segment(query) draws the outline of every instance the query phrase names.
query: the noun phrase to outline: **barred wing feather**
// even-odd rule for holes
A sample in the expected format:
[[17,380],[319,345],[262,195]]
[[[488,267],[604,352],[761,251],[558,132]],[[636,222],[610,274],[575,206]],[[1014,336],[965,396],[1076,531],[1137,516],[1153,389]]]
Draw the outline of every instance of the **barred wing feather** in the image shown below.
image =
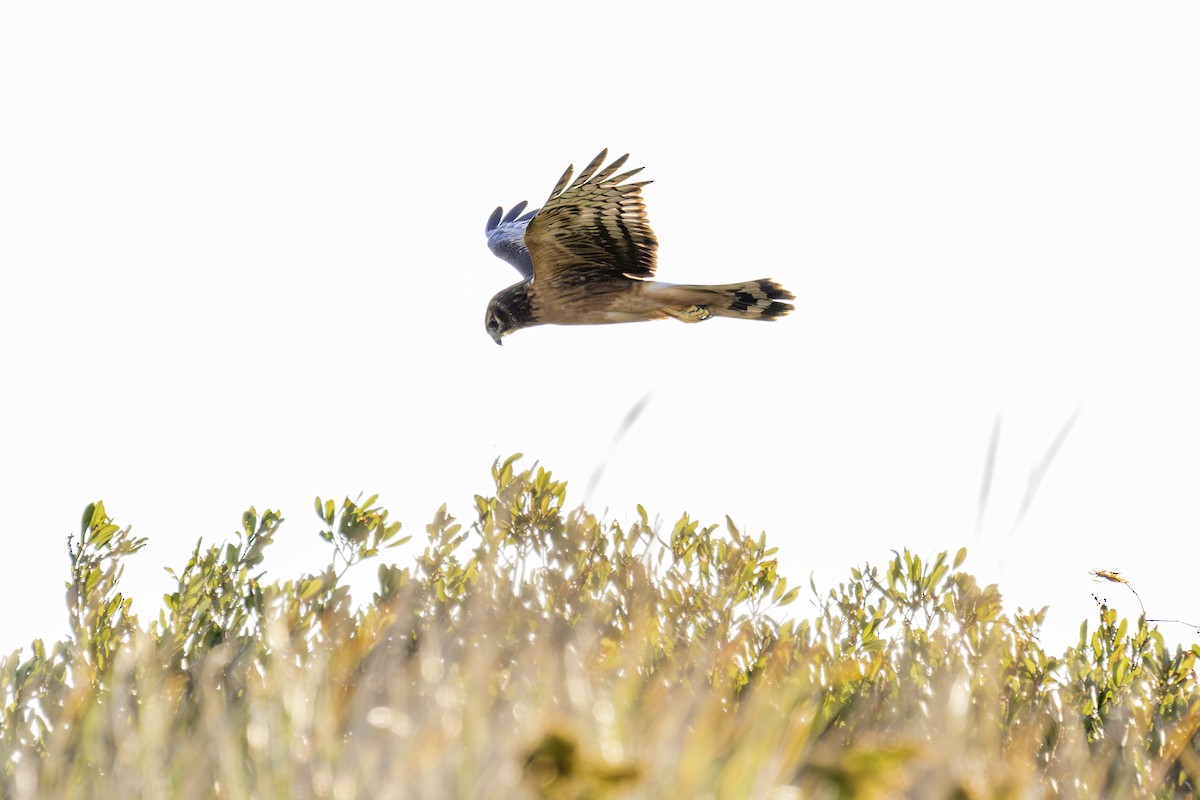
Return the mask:
[[627,285],[630,278],[642,279],[652,277],[655,271],[657,242],[649,223],[640,189],[650,181],[624,183],[639,172],[640,168],[614,176],[627,159],[627,155],[619,157],[606,167],[599,169],[608,155],[605,149],[571,182],[573,167],[568,167],[543,207],[529,223],[525,233],[525,244],[531,257],[535,282],[578,285],[584,283],[594,285],[616,280]]

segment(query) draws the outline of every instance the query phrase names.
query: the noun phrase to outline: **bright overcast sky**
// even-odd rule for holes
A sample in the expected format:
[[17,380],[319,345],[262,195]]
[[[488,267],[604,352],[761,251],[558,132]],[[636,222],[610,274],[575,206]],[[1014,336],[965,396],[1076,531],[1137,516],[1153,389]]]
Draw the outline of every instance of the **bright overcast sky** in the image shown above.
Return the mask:
[[[1060,650],[1096,612],[1094,592],[1136,617],[1128,592],[1092,582],[1090,569],[1118,570],[1134,582],[1152,617],[1200,619],[1195,573],[1200,549],[1200,294],[1195,283],[1200,252],[1200,10],[1194,3],[941,3],[705,4],[153,2],[96,4],[6,3],[0,11],[0,376],[0,478],[6,531],[0,652],[65,633],[66,539],[92,499],[151,543],[130,563],[126,588],[147,622],[196,541],[228,538],[248,505],[281,509],[287,520],[267,565],[278,578],[324,568],[312,498],[376,493],[419,540],[439,504],[468,521],[494,459],[519,450],[570,482],[577,503],[629,409],[650,392],[644,412],[614,450],[588,505],[624,522],[640,502],[669,527],[680,514],[767,532],[792,583],[837,584],[852,568],[906,546],[923,555],[968,546],[966,569],[1001,586],[1010,608],[1052,606],[1046,641]],[[580,167],[604,146],[645,167],[647,211],[660,241],[659,276],[666,281],[722,283],[771,276],[797,294],[796,313],[772,325],[726,320],[518,331],[498,349],[482,328],[486,301],[518,276],[487,251],[482,227],[496,204],[541,203],[568,162]],[[1002,418],[991,496],[978,526],[981,477],[995,420]],[[1029,479],[1077,410],[1078,416],[1020,519]]]

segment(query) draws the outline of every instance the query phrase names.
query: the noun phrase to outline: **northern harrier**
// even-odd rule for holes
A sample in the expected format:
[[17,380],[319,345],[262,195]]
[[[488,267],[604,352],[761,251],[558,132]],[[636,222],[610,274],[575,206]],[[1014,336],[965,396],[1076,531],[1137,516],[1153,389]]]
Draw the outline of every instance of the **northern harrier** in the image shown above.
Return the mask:
[[629,322],[672,317],[684,322],[697,322],[716,316],[769,321],[791,312],[793,295],[772,280],[762,279],[727,285],[680,285],[654,281],[657,242],[650,227],[640,189],[649,182],[624,183],[642,168],[615,175],[629,157],[625,154],[600,170],[608,152],[604,149],[569,186],[574,167],[569,165],[542,208],[522,215],[527,203],[522,201],[505,214],[502,207],[494,210],[485,227],[490,250],[516,268],[524,279],[497,294],[488,305],[485,328],[497,344],[510,332],[538,324],[595,324]]

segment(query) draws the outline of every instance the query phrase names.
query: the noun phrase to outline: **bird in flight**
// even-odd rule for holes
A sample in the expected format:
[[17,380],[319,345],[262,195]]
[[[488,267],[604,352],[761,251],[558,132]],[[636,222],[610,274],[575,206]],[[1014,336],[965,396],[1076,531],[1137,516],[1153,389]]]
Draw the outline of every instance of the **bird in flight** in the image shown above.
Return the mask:
[[722,285],[683,285],[655,281],[657,240],[650,227],[640,189],[650,181],[627,183],[641,168],[615,175],[629,157],[625,154],[601,169],[608,152],[604,150],[571,182],[573,166],[567,168],[542,208],[522,214],[528,204],[524,200],[506,212],[499,206],[490,217],[485,228],[490,251],[516,268],[523,280],[496,294],[487,306],[485,329],[497,344],[514,330],[541,324],[601,324],[670,318],[697,323],[714,316],[771,321],[792,311],[794,295],[769,278]]

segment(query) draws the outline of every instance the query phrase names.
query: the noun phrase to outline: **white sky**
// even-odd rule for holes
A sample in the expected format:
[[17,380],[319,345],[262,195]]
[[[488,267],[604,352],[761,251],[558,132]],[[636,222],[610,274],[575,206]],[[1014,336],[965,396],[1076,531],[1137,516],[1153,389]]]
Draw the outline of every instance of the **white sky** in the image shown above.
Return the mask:
[[[417,539],[441,502],[468,521],[493,459],[521,450],[582,491],[628,409],[650,391],[649,406],[614,452],[590,505],[627,521],[639,502],[670,526],[681,512],[767,531],[792,582],[831,586],[864,561],[885,562],[891,549],[971,549],[965,569],[1000,584],[1010,607],[1051,605],[1046,642],[1060,650],[1095,613],[1094,591],[1136,617],[1128,592],[1091,581],[1089,569],[1118,570],[1134,582],[1152,617],[1200,619],[1195,573],[1200,539],[1200,402],[1196,270],[1200,246],[1200,8],[1191,3],[918,3],[663,5],[654,4],[147,3],[0,6],[0,397],[0,483],[6,530],[0,652],[65,632],[66,537],[92,499],[151,543],[129,566],[126,587],[147,620],[198,537],[227,538],[248,504],[280,509],[288,520],[268,564],[278,578],[321,569],[327,559],[311,498],[376,493]],[[482,329],[485,303],[517,274],[486,251],[483,224],[496,204],[541,203],[568,162],[583,165],[603,146],[643,166],[664,281],[722,283],[771,275],[798,295],[796,313],[772,326],[728,321],[522,330],[498,349]],[[1076,409],[1080,414],[1020,526],[1012,528],[1031,472]],[[977,499],[988,441],[998,412],[1003,418],[991,503],[977,532]]]

